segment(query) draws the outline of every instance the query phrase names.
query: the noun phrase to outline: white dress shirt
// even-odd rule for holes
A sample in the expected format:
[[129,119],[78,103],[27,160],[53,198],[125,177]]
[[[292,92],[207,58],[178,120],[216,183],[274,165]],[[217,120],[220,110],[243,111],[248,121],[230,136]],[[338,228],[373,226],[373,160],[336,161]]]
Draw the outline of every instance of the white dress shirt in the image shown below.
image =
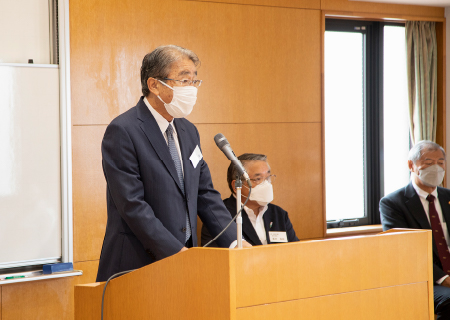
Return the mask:
[[[445,239],[447,243],[448,246],[449,243],[449,233],[447,228],[447,224],[443,216],[441,207],[438,198],[437,187],[431,194],[435,197],[435,201],[434,202],[436,210],[440,219]],[[429,202],[426,198],[430,194],[425,191],[423,190],[415,184],[414,180],[412,180],[412,184],[419,197],[421,201],[428,220],[430,223],[429,212]],[[439,284],[440,284],[449,276],[447,275],[435,282]]]
[[267,244],[266,232],[264,224],[263,217],[264,214],[267,210],[268,206],[262,207],[259,208],[259,214],[256,216],[253,210],[245,206],[244,209],[246,212],[262,244],[265,245]]
[[[268,210],[268,205],[259,208],[259,214],[256,216],[253,210],[245,206],[244,209],[252,224],[252,225],[256,232],[262,244],[265,245],[267,244],[266,230],[265,229],[263,217],[264,213]],[[235,194],[232,195],[236,198]]]
[[179,142],[177,132],[173,122],[173,118],[171,122],[169,122],[152,107],[148,101],[146,97],[144,97],[144,103],[145,103],[155,119],[165,139],[167,145],[168,141],[166,131],[170,123],[171,124],[173,128],[173,135],[175,143],[176,148],[182,165],[181,166],[184,177],[184,172],[182,156],[181,154]]

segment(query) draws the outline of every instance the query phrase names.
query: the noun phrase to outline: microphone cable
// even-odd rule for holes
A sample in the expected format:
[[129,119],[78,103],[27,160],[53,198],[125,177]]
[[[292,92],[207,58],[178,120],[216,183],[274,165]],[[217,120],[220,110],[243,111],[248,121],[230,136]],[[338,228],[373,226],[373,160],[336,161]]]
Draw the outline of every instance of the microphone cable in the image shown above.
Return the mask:
[[[251,183],[249,186],[249,193],[247,198],[242,206],[238,212],[229,223],[215,238],[211,240],[202,247],[206,247],[208,246],[223,234],[229,227],[232,223],[232,222],[236,220],[237,216],[240,214],[247,203],[250,197],[252,188]],[[238,201],[238,199],[236,199],[237,201]],[[239,202],[240,200],[239,198]]]
[[101,313],[101,320],[103,320],[103,316],[104,302],[104,298],[106,289],[109,282],[111,280],[121,275],[137,270],[138,269],[132,269],[134,270],[129,270],[120,272],[113,275],[107,280],[104,287],[102,296]]

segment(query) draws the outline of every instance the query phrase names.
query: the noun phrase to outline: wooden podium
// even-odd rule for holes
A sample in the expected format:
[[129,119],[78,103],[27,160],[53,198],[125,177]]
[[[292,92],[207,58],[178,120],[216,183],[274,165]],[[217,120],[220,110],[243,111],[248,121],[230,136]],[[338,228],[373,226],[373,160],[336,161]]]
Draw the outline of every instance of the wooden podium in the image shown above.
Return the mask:
[[[432,265],[431,231],[422,230],[402,231],[376,235],[260,246],[246,249],[193,248],[112,280],[108,285],[105,297],[104,320],[130,319],[197,320],[246,319],[271,320],[324,319],[343,320],[434,319]],[[75,320],[100,319],[102,293],[105,282],[75,286]]]

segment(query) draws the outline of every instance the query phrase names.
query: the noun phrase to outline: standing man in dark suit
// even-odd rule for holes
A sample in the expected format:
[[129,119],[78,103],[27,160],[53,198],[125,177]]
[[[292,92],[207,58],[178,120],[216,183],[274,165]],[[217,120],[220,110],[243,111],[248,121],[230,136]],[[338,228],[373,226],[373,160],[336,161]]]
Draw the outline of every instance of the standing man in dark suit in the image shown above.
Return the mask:
[[[197,67],[200,62],[197,56],[192,51],[176,46],[160,46],[144,57],[141,68],[141,83],[143,96],[135,106],[117,117],[108,125],[102,143],[102,165],[107,184],[107,204],[108,220],[99,265],[97,281],[105,281],[112,275],[122,271],[139,268],[197,245],[196,232],[197,213],[213,234],[217,234],[230,222],[230,216],[221,199],[220,195],[213,187],[210,172],[201,152],[199,134],[195,126],[184,118],[191,112],[196,101],[198,88],[202,81],[197,79]],[[236,238],[236,228],[230,227],[218,242],[221,247],[228,247]]]
[[[242,227],[243,237],[252,245],[263,245],[273,243],[300,241],[298,240],[287,212],[278,206],[270,203],[273,199],[273,190],[272,185],[275,180],[276,176],[272,174],[266,155],[247,153],[237,157],[242,163],[250,177],[253,188],[248,201],[242,212]],[[236,189],[235,184],[236,182],[237,168],[232,162],[228,168],[227,177],[228,185],[232,193],[230,197],[223,201],[232,218],[236,215]],[[203,225],[202,230],[202,245],[204,245],[213,239],[208,230],[209,227]],[[248,196],[249,190],[246,182],[243,183],[241,202],[244,203]],[[215,242],[209,246],[218,246]]]
[[450,190],[437,186],[442,183],[446,166],[446,157],[444,149],[434,142],[428,141],[421,141],[410,150],[408,164],[411,175],[411,181],[407,186],[392,193],[381,199],[380,204],[381,219],[384,230],[396,228],[431,229],[433,236],[433,261],[434,297],[435,312],[440,320],[450,319],[450,257],[449,248],[450,198]]

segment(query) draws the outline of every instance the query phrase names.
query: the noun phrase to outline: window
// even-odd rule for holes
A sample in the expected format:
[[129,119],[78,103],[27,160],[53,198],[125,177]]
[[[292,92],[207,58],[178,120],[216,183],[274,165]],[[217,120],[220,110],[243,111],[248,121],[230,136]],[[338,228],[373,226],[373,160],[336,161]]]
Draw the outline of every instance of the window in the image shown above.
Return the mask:
[[409,122],[407,98],[405,34],[404,25],[378,22],[327,19],[325,37],[325,159],[326,189],[326,206],[328,227],[373,224],[380,223],[379,217],[378,204],[382,196],[407,184],[409,180],[409,174],[406,163],[409,146]]

